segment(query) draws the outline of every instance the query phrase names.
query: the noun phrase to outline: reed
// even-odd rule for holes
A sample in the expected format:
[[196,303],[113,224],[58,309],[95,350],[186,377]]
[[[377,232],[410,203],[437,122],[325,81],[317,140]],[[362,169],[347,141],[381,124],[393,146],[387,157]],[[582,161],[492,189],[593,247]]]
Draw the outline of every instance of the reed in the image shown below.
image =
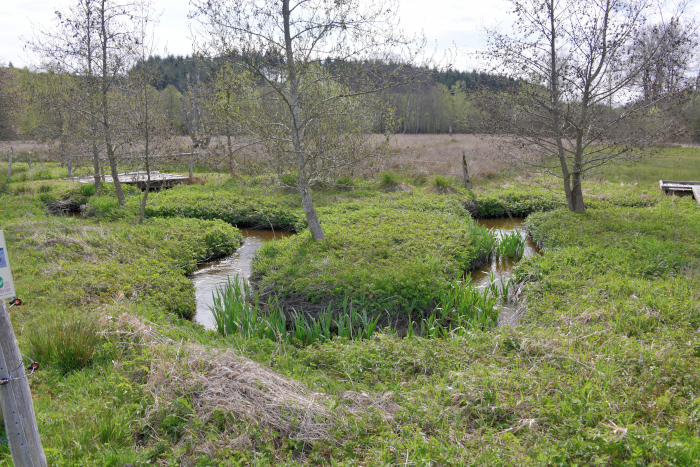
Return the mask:
[[504,233],[501,237],[495,250],[497,257],[502,258],[507,258],[515,260],[521,259],[525,250],[525,240],[519,231],[515,230],[515,231]]
[[276,297],[269,298],[266,306],[261,308],[258,295],[252,291],[249,285],[237,275],[233,281],[230,277],[226,284],[216,289],[211,308],[218,333],[224,336],[240,334],[247,338],[253,337],[281,342],[294,342],[307,346],[319,342],[325,342],[336,336],[348,339],[370,339],[376,331],[380,316],[371,317],[364,306],[361,313],[356,312],[352,303],[346,296],[337,317],[334,321],[334,309],[332,303],[315,318],[309,317],[303,311],[291,310],[290,323],[287,327],[287,318]]

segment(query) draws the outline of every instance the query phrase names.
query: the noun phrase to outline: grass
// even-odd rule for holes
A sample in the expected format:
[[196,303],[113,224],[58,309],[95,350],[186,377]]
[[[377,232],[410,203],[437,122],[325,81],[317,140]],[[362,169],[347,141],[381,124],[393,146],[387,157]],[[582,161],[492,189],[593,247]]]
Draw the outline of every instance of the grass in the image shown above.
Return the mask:
[[371,314],[388,313],[389,319],[404,318],[409,314],[430,313],[441,294],[477,262],[488,255],[481,237],[484,232],[474,227],[458,200],[436,196],[418,196],[404,194],[383,196],[361,202],[346,203],[321,210],[327,237],[323,242],[314,242],[307,231],[279,242],[268,243],[259,251],[252,278],[266,293],[275,292],[284,308],[325,309],[331,301],[337,304],[347,297],[354,302],[365,302]]
[[64,375],[70,372],[80,370],[92,363],[95,351],[99,344],[101,339],[98,333],[99,328],[94,318],[89,316],[81,318],[75,317],[51,317],[48,322],[44,321],[30,328],[26,338],[29,353],[35,361],[39,361],[57,370]]
[[[321,300],[311,318],[290,314],[287,340],[235,330],[224,336],[178,318],[193,302],[187,274],[204,258],[229,253],[241,241],[233,227],[215,219],[231,215],[216,198],[240,201],[230,209],[239,220],[246,215],[240,207],[265,207],[254,212],[279,213],[279,224],[301,229],[295,196],[271,191],[264,176],[183,187],[153,197],[152,207],[172,211],[134,226],[132,207],[110,207],[95,217],[80,220],[48,216],[42,194],[56,200],[110,198],[112,193],[82,193],[77,185],[56,180],[12,181],[0,190],[0,216],[23,306],[10,309],[22,353],[37,359],[42,367],[30,379],[39,428],[50,465],[620,465],[695,465],[700,457],[700,338],[700,211],[695,200],[659,196],[652,177],[693,179],[692,164],[678,168],[672,156],[648,181],[632,187],[614,167],[604,180],[586,180],[587,212],[578,215],[560,209],[562,198],[555,182],[536,180],[477,185],[474,194],[426,195],[421,190],[391,195],[377,193],[376,180],[358,180],[356,190],[314,190],[329,242],[319,246],[301,235],[266,248],[258,266],[297,275],[279,279],[285,290],[334,292],[334,315]],[[497,240],[466,221],[465,205],[485,215],[529,214],[528,228],[545,253],[519,261],[509,293],[524,310],[518,327],[494,328],[490,304],[504,297],[501,286],[478,295],[454,282],[476,252],[497,249]],[[408,297],[405,310],[419,297],[432,296],[433,306],[407,320],[407,338],[370,321],[376,296],[383,310],[390,294]],[[58,347],[60,333],[73,336],[74,348],[66,362],[89,362],[66,371],[50,350]],[[378,291],[364,302],[344,300],[350,289]],[[441,293],[406,280],[422,276],[437,282]],[[94,324],[100,332],[95,344],[80,340],[95,333],[83,331]],[[11,465],[7,444],[0,445],[0,464]],[[691,160],[694,152],[673,148],[669,152]],[[391,278],[367,288],[363,279]],[[321,280],[343,277],[335,267],[348,273],[346,282]]]
[[700,156],[696,148],[672,147],[674,148],[659,148],[653,156],[637,162],[619,164],[612,166],[605,166],[592,175],[594,179],[602,179],[618,183],[636,183],[648,188],[657,187],[660,179],[685,181],[700,180]]

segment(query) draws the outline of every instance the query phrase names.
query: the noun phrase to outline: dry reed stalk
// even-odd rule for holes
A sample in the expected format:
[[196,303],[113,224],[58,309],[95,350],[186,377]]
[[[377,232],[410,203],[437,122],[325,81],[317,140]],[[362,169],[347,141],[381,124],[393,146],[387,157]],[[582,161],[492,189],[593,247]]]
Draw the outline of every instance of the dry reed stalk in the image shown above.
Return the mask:
[[[329,409],[329,399],[325,394],[314,392],[299,382],[281,375],[229,350],[212,349],[198,344],[177,342],[164,336],[154,327],[129,314],[122,314],[116,322],[116,331],[111,331],[112,335],[125,336],[141,345],[150,346],[155,356],[152,362],[147,385],[156,402],[151,411],[157,411],[159,406],[173,401],[184,390],[196,395],[194,407],[201,419],[206,420],[218,409],[228,412],[238,419],[247,419],[254,423],[269,427],[291,438],[306,441],[313,441],[327,438],[329,427],[343,417]],[[350,414],[361,415],[369,411],[378,411],[384,419],[391,420],[399,406],[391,400],[391,392],[375,398],[365,393],[346,392],[344,398],[353,402],[345,407]]]

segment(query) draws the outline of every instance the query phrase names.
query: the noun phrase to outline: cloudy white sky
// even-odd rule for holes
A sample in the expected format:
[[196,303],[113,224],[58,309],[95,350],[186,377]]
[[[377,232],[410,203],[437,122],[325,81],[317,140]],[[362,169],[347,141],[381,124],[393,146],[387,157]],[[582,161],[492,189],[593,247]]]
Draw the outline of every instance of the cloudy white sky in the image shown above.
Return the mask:
[[[423,31],[432,49],[437,48],[439,53],[456,45],[462,50],[475,50],[483,45],[483,26],[508,21],[505,15],[506,5],[503,0],[399,0],[401,25],[406,32],[419,32]],[[75,3],[77,0],[4,0],[0,10],[0,62],[11,62],[15,66],[21,67],[38,64],[38,60],[23,49],[24,41],[32,37],[32,23],[48,26],[52,24],[55,9],[62,10]],[[162,54],[166,52],[185,55],[191,52],[187,14],[190,9],[188,0],[156,0],[156,9],[163,13],[156,31],[159,48]],[[457,69],[471,69],[472,65],[467,56],[463,54],[456,59]]]

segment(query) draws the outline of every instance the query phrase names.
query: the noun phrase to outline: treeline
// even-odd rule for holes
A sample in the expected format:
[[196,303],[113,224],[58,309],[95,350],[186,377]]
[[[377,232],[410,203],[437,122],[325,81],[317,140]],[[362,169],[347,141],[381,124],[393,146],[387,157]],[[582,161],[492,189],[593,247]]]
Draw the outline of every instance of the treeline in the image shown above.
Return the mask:
[[[501,76],[474,70],[470,72],[455,70],[435,70],[423,69],[420,78],[410,85],[404,85],[380,91],[381,98],[392,108],[393,118],[391,122],[384,120],[376,124],[373,131],[383,133],[447,133],[451,130],[455,133],[471,133],[485,131],[483,119],[471,95],[479,90],[500,91],[514,82]],[[187,120],[190,99],[195,87],[199,88],[197,94],[204,95],[216,88],[215,80],[225,60],[213,58],[171,55],[163,57],[150,56],[147,61],[136,66],[132,70],[148,69],[152,77],[151,86],[161,94],[161,109],[174,134],[188,135]],[[341,74],[351,82],[352,70],[348,74],[348,69],[364,70],[370,64],[381,73],[381,69],[394,70],[396,64],[366,63],[350,63],[339,60],[327,59],[319,63],[328,72]],[[358,75],[364,75],[364,71],[358,71]],[[406,69],[416,72],[410,66]],[[352,88],[352,82],[346,83]]]

